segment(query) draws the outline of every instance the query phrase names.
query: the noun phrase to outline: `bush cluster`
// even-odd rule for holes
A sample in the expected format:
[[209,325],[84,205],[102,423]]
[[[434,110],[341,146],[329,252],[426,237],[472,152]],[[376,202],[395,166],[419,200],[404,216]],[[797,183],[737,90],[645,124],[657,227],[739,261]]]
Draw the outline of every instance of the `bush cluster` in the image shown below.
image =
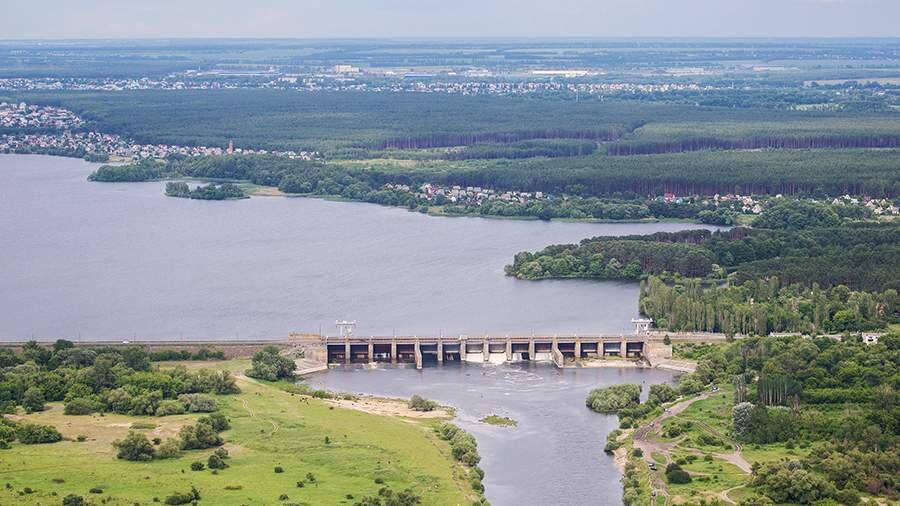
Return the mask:
[[267,346],[253,355],[251,363],[251,368],[246,371],[246,374],[251,377],[268,381],[275,381],[281,379],[289,379],[293,378],[296,365],[294,361],[288,357],[281,355],[277,347],[271,346]]
[[[220,446],[224,443],[219,433],[231,427],[224,415],[217,413],[199,418],[196,424],[182,427],[177,438],[170,438],[160,444],[156,449],[144,434],[131,430],[124,439],[114,441],[113,446],[118,450],[117,458],[125,460],[138,461],[148,461],[154,459],[174,458],[179,456],[182,450],[202,449]],[[227,450],[213,454],[220,459],[227,457]]]
[[437,430],[439,436],[450,444],[451,452],[455,459],[471,468],[472,472],[471,483],[474,490],[483,493],[484,487],[482,482],[484,475],[483,470],[476,465],[480,462],[480,457],[477,451],[477,443],[475,438],[457,426],[451,423],[442,423]]
[[586,401],[586,406],[599,413],[612,414],[617,413],[623,409],[636,406],[640,403],[640,397],[641,389],[639,385],[629,384],[620,384],[591,390],[588,395]]
[[408,407],[413,410],[425,412],[432,411],[438,407],[438,403],[424,398],[418,395],[413,395],[410,399],[408,403]]

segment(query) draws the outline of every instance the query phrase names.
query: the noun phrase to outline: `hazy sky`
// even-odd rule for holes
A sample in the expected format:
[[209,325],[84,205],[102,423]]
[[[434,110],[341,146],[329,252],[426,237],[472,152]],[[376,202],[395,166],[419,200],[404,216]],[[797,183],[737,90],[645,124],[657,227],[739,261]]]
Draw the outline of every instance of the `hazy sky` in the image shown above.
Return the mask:
[[290,37],[305,38],[356,37],[486,37],[581,36],[602,37],[625,36],[804,36],[849,37],[853,36],[900,37],[900,0],[1,0],[4,15],[0,21],[0,38]]

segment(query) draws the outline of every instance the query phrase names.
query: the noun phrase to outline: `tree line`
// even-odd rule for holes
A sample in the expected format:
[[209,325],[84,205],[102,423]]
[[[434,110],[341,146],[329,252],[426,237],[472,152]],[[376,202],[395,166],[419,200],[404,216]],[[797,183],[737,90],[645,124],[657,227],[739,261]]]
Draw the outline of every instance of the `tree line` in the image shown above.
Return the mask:
[[0,412],[14,412],[16,405],[20,405],[27,411],[42,411],[46,402],[64,402],[66,414],[82,415],[97,412],[111,412],[134,415],[162,416],[190,412],[216,411],[216,402],[207,394],[230,394],[239,392],[235,379],[229,372],[204,369],[189,371],[183,367],[162,370],[151,365],[151,355],[141,347],[75,347],[70,341],[58,340],[51,348],[32,342],[26,343],[18,354],[7,348],[0,348]]
[[[798,283],[808,287],[815,283],[825,288],[844,284],[853,290],[876,291],[900,288],[900,223],[846,223],[836,227],[816,227],[799,230],[785,229],[762,229],[738,227],[725,231],[691,230],[674,233],[661,233],[615,237],[596,237],[583,240],[578,244],[554,245],[537,252],[519,252],[505,272],[521,279],[566,278],[571,277],[606,279],[639,279],[652,275],[673,275],[735,281],[739,283],[760,279],[777,278],[787,284]],[[800,222],[819,223],[809,217]]]
[[248,198],[241,188],[231,183],[221,183],[223,184],[210,183],[206,185],[202,185],[192,189],[184,182],[167,182],[165,190],[165,195],[172,197],[206,200],[227,200]]
[[[727,210],[715,210],[696,202],[677,204],[667,204],[632,193],[616,193],[607,197],[553,196],[521,202],[487,199],[477,203],[455,204],[446,196],[438,196],[433,200],[423,199],[415,188],[428,181],[423,175],[347,167],[335,164],[264,156],[218,156],[208,157],[174,158],[167,161],[146,160],[130,165],[101,167],[89,176],[89,180],[104,182],[127,182],[157,180],[174,177],[189,177],[220,180],[247,181],[261,185],[276,186],[284,193],[343,197],[347,199],[427,211],[432,206],[441,206],[446,214],[518,217],[528,217],[548,220],[556,218],[612,220],[637,220],[672,217],[696,219],[704,223],[727,224],[734,222],[734,212]],[[215,199],[238,198],[244,195],[240,188],[229,184],[212,184],[191,190],[185,182],[169,182],[165,194],[178,197]],[[412,186],[409,191],[383,187],[388,183]]]
[[800,332],[809,334],[855,332],[879,329],[900,321],[900,297],[896,288],[877,292],[855,291],[843,285],[823,288],[814,283],[809,287],[793,283],[787,284],[775,277],[706,288],[696,279],[686,279],[669,283],[658,277],[652,276],[642,282],[639,303],[641,313],[653,319],[658,328],[676,331],[699,331],[724,333],[728,335],[767,335],[771,333]]
[[607,153],[614,156],[645,155],[707,150],[744,150],[767,149],[837,149],[860,148],[900,148],[900,135],[875,134],[873,135],[830,135],[808,136],[753,137],[738,139],[707,137],[701,137],[659,142],[635,141],[610,144],[607,149]]

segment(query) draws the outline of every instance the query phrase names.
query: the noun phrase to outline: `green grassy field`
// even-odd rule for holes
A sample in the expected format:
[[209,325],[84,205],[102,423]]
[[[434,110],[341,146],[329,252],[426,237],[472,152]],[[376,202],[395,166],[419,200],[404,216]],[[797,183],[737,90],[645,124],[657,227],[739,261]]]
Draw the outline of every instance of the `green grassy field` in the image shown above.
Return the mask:
[[[410,487],[423,497],[423,504],[468,504],[477,497],[465,479],[466,471],[451,458],[449,447],[432,432],[436,422],[387,417],[328,406],[325,402],[289,393],[275,386],[243,378],[239,379],[242,394],[218,397],[221,411],[231,420],[232,428],[223,434],[230,457],[227,461],[230,467],[214,475],[208,470],[196,472],[190,470],[191,461],[206,461],[212,450],[187,451],[178,459],[143,462],[117,461],[111,442],[126,435],[134,421],[153,424],[155,428],[142,430],[149,438],[174,435],[180,427],[191,422],[195,415],[138,418],[118,415],[65,416],[57,403],[47,411],[27,416],[29,420],[56,425],[66,440],[55,444],[27,446],[16,442],[10,450],[0,451],[0,483],[9,485],[0,489],[0,504],[59,504],[66,494],[77,494],[97,502],[107,498],[109,504],[150,504],[175,492],[186,492],[194,485],[200,492],[204,504],[350,504],[387,486],[398,491]],[[241,371],[242,363],[226,362],[218,366]],[[103,489],[102,495],[88,493],[94,486]],[[307,472],[316,476],[315,484],[306,480]],[[32,494],[20,495],[26,486],[34,490]],[[85,442],[74,441],[78,435],[88,436]],[[303,489],[295,484],[301,480],[307,481]],[[284,473],[275,473],[275,467],[282,466]],[[283,493],[289,500],[278,500]]]

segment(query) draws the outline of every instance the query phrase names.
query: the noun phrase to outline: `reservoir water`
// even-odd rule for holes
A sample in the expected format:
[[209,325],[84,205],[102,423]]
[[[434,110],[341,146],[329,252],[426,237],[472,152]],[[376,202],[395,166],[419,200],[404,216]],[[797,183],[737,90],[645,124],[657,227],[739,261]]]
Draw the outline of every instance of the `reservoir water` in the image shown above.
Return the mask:
[[124,339],[283,338],[291,331],[335,333],[335,319],[358,320],[358,334],[397,335],[626,332],[637,313],[637,283],[576,280],[527,282],[504,276],[503,268],[518,251],[539,249],[549,244],[576,242],[589,236],[639,234],[699,227],[680,223],[602,224],[431,217],[396,208],[304,198],[259,197],[245,200],[212,202],[164,197],[162,183],[90,183],[85,178],[97,165],[75,159],[30,155],[0,155],[0,340],[45,339]]
[[[502,365],[460,364],[428,367],[421,371],[409,368],[381,367],[374,369],[345,367],[314,375],[308,381],[311,385],[335,391],[403,398],[416,394],[459,408],[455,422],[476,437],[485,473],[486,498],[494,505],[622,505],[621,477],[612,457],[603,452],[606,435],[617,426],[617,417],[595,414],[585,406],[586,395],[592,388],[620,383],[642,384],[645,396],[650,384],[672,382],[675,374],[662,370],[594,368],[560,370],[549,364],[514,363]],[[508,416],[517,421],[519,425],[512,428],[486,425],[478,421],[489,414]]]
[[[397,335],[626,332],[637,313],[637,283],[574,280],[527,282],[504,276],[503,267],[516,252],[601,235],[639,234],[698,227],[678,223],[600,224],[431,217],[394,208],[302,198],[259,197],[241,201],[209,202],[164,197],[162,183],[89,183],[85,177],[97,166],[80,160],[41,156],[0,155],[0,340],[47,339],[130,339],[284,338],[291,331],[334,333],[335,319],[357,319],[359,334]],[[510,364],[501,366],[458,364],[417,371],[403,368],[337,369],[311,378],[313,384],[331,389],[406,398],[415,393],[459,408],[458,423],[477,436],[486,474],[487,497],[495,504],[621,504],[621,485],[612,458],[602,453],[605,434],[617,424],[615,418],[592,413],[583,404],[590,388],[626,381],[647,385],[673,379],[672,373],[655,370],[582,369],[559,370],[547,365]],[[477,421],[488,413],[509,416],[520,422],[516,428],[486,426]]]

